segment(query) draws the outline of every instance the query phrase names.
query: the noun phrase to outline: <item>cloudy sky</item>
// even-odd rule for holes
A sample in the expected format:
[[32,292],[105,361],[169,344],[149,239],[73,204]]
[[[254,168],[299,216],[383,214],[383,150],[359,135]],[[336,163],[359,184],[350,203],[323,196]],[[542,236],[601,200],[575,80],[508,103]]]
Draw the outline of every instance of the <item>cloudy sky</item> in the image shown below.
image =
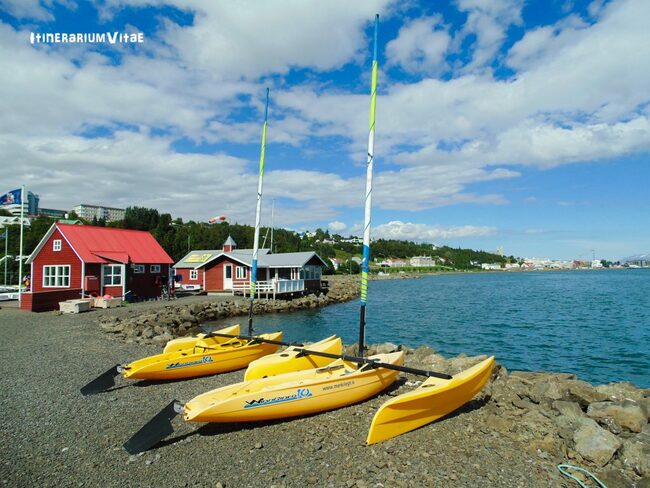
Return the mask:
[[[253,223],[265,87],[271,88],[263,221],[269,223],[272,198],[275,202],[275,225],[298,230],[320,227],[346,235],[360,233],[365,175],[373,17],[380,13],[379,62],[373,237],[392,237],[489,250],[503,245],[507,254],[529,257],[616,259],[650,250],[650,28],[650,2],[643,0],[581,0],[326,1],[282,0],[246,2],[203,0],[105,0],[96,4],[72,0],[0,0],[0,193],[23,185],[41,196],[41,207],[68,209],[82,202],[120,207],[150,206],[184,219],[204,220],[223,213],[233,222]],[[61,33],[143,33],[144,43],[30,43],[30,34]]]

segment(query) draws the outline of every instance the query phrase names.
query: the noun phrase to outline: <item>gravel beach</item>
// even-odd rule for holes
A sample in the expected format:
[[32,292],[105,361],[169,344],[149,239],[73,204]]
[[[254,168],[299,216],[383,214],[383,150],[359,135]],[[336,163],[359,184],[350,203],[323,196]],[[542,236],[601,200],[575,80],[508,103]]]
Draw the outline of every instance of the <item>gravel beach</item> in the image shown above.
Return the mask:
[[[437,486],[450,487],[485,486],[513,487],[578,486],[560,475],[555,465],[566,460],[561,450],[545,449],[538,441],[551,435],[532,428],[514,428],[510,415],[492,396],[492,384],[479,396],[447,419],[368,448],[364,443],[373,414],[388,397],[412,389],[401,380],[400,385],[364,403],[322,414],[279,422],[221,425],[184,424],[180,418],[175,419],[176,432],[159,446],[139,456],[130,456],[121,445],[172,399],[184,401],[213,388],[243,380],[243,370],[222,375],[168,383],[129,382],[118,377],[115,390],[84,398],[78,389],[111,366],[161,351],[159,346],[119,341],[96,325],[101,315],[124,315],[127,308],[96,311],[78,315],[34,314],[4,306],[0,311],[0,383],[3,414],[1,428],[2,485],[13,487],[123,486],[141,487],[262,487],[280,486],[387,487]],[[608,487],[632,486],[616,465],[601,475],[609,480]],[[519,419],[534,413],[534,409],[519,409],[509,405]],[[417,350],[410,355],[411,364],[422,364]],[[144,304],[138,310],[160,307],[160,303]]]

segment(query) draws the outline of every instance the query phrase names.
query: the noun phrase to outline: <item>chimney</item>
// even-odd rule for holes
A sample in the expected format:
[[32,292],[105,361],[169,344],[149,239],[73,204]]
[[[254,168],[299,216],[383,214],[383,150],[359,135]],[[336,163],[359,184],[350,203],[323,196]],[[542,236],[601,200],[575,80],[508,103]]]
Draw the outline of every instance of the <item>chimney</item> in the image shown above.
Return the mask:
[[231,236],[228,236],[228,237],[223,246],[223,251],[226,252],[230,252],[236,249],[237,245],[236,243]]

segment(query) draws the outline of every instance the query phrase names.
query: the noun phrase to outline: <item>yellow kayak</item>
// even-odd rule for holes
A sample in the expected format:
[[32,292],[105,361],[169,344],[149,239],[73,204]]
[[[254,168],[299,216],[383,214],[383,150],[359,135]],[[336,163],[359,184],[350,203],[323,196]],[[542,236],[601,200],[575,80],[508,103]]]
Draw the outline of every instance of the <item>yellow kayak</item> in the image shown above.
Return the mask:
[[373,444],[410,431],[434,421],[452,412],[472,399],[483,387],[489,379],[494,365],[494,357],[489,357],[478,364],[454,376],[448,380],[430,377],[414,390],[391,399],[382,405],[373,418],[367,438],[367,444]]
[[295,346],[291,346],[281,352],[265,356],[250,363],[245,373],[244,381],[287,373],[322,367],[332,363],[335,359],[319,356],[302,354],[302,349],[306,349],[333,354],[342,354],[342,340],[334,335],[315,343],[301,348]]
[[[165,346],[162,353],[167,353],[181,351],[185,351],[192,348],[196,343],[196,342],[205,338],[207,334],[202,333],[195,336],[187,337],[182,337],[170,340]],[[240,325],[236,324],[216,331],[215,332],[220,334],[235,335],[240,335]],[[218,343],[222,343],[231,340],[231,338],[221,337],[215,337]]]
[[[167,380],[203,376],[232,371],[246,367],[249,363],[263,356],[277,351],[278,345],[251,340],[232,338],[225,341],[222,337],[209,336],[196,339],[195,343],[180,350],[156,355],[137,360],[121,368],[124,377],[134,379]],[[261,334],[258,338],[276,341],[281,340],[282,332]]]
[[[185,404],[183,410],[184,420],[194,422],[237,422],[267,420],[305,415],[334,409],[358,403],[379,393],[394,383],[400,372],[379,367],[375,368],[365,365],[360,367],[355,363],[340,359],[323,368],[307,370],[247,381],[216,389],[196,397]],[[404,352],[400,351],[392,353],[376,355],[368,358],[395,365],[402,365]]]

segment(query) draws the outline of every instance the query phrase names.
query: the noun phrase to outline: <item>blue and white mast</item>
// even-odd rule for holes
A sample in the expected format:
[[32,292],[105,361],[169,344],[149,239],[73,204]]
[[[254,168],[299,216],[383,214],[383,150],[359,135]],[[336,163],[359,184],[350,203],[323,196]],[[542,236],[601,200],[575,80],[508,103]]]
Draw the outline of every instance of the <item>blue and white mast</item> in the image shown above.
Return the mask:
[[265,112],[262,136],[259,168],[256,213],[253,252],[251,276],[250,281],[251,285],[250,290],[250,299],[248,323],[248,335],[251,336],[253,332],[253,308],[256,289],[258,252],[259,242],[259,233],[261,217],[261,212],[263,185],[265,149],[268,113],[269,89],[267,87]]
[[368,141],[368,149],[365,202],[365,215],[363,241],[363,250],[361,292],[360,321],[359,336],[359,356],[363,356],[365,349],[365,332],[368,279],[370,256],[370,237],[372,194],[372,184],[374,153],[375,120],[376,98],[378,70],[377,50],[378,38],[378,23],[379,15],[377,14],[375,18],[374,33],[374,45],[371,84],[371,96],[369,130]]

